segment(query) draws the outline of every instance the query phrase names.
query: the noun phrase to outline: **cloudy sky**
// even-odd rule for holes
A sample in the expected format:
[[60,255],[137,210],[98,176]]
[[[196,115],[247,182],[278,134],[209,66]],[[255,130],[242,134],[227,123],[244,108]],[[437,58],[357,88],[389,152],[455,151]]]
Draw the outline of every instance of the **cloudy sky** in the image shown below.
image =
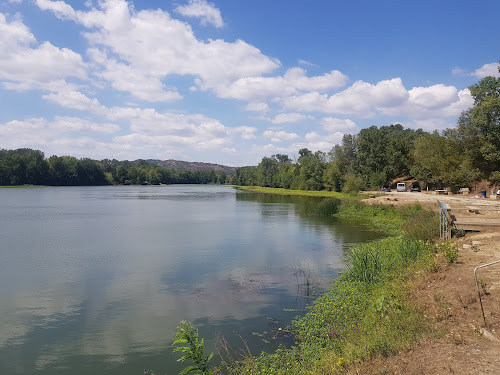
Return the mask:
[[467,87],[488,75],[497,75],[500,46],[498,28],[499,0],[464,1],[338,0],[193,0],[161,1],[89,0],[85,1],[5,0],[0,2],[0,148],[9,149],[28,147],[42,150],[47,155],[70,155],[78,157],[129,159],[148,158],[211,162],[235,166],[257,164],[263,156],[281,153],[294,157],[300,148],[328,151],[347,133],[357,133],[362,128],[400,123],[407,127],[431,130],[456,126],[458,115],[473,104]]

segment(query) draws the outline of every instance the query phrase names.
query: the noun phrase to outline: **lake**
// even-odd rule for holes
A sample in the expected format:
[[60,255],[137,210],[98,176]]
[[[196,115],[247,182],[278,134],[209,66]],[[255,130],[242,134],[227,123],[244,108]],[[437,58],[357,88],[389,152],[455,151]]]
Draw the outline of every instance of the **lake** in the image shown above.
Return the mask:
[[363,226],[344,223],[331,218],[314,217],[306,215],[319,200],[311,197],[291,197],[247,192],[224,186],[108,186],[104,187],[54,187],[0,188],[0,374],[112,374],[142,374],[145,367],[154,368],[157,374],[177,374],[185,365],[175,362],[182,354],[172,352],[172,344],[179,321],[192,321],[205,339],[205,348],[214,352],[215,337],[220,333],[235,347],[243,346],[240,337],[246,340],[254,355],[276,348],[279,343],[289,344],[291,339],[281,334],[282,330],[343,269],[345,246],[378,238],[382,235]]

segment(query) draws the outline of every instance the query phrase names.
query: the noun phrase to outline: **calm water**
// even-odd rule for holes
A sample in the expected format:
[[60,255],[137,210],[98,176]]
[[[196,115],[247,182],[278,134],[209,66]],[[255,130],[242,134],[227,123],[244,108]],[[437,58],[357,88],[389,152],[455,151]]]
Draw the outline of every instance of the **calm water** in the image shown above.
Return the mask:
[[[306,212],[318,201],[312,198],[273,196],[238,191],[230,187],[200,186],[162,187],[100,187],[0,188],[0,374],[141,374],[144,367],[152,367],[160,374],[175,374],[183,367],[175,361],[181,355],[172,353],[172,343],[178,322],[183,319],[193,321],[205,338],[207,348],[213,352],[216,334],[220,331],[236,347],[241,343],[233,331],[247,339],[254,354],[273,349],[285,339],[276,334],[279,328],[289,323],[311,299],[307,297],[325,286],[342,268],[343,251],[346,245],[378,238],[380,234],[327,219],[306,217]],[[312,281],[313,289],[306,290],[304,274]]]

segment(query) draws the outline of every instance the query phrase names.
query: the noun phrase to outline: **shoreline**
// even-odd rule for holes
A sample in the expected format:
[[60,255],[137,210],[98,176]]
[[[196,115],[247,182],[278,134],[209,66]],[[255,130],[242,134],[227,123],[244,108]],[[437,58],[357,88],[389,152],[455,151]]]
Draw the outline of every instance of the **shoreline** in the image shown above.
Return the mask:
[[[458,263],[449,264],[440,253],[435,255],[436,269],[432,272],[418,271],[409,278],[410,292],[407,297],[409,303],[413,304],[427,317],[433,333],[426,335],[415,343],[388,355],[377,355],[353,363],[331,367],[331,374],[343,373],[348,375],[379,374],[393,375],[405,373],[410,374],[461,374],[465,375],[482,374],[500,374],[500,369],[500,270],[500,266],[482,270],[480,277],[485,286],[482,296],[487,322],[484,326],[473,275],[474,268],[481,264],[500,259],[500,228],[492,228],[479,232],[466,232],[465,236],[452,239],[459,249]],[[369,205],[386,205],[398,207],[417,205],[437,211],[437,199],[453,206],[458,204],[483,208],[500,208],[500,201],[456,195],[436,195],[425,193],[383,193],[366,192],[359,198]],[[288,194],[284,189],[276,190],[267,188],[267,193]],[[340,197],[323,191],[325,197]],[[292,195],[300,195],[298,190]]]

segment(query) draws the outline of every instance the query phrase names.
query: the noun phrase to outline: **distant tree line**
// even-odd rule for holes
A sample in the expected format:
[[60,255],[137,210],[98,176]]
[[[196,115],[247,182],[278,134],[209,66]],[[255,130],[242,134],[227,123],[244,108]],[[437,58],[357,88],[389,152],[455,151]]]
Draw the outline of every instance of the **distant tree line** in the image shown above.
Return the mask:
[[474,183],[484,178],[496,185],[500,185],[500,78],[486,77],[469,88],[474,99],[474,107],[461,114],[456,128],[430,133],[420,130],[405,129],[399,124],[379,127],[373,126],[362,130],[356,135],[345,134],[340,145],[335,146],[328,154],[320,151],[313,152],[305,148],[299,151],[298,159],[294,162],[286,155],[278,154],[263,158],[258,166],[238,168],[233,180],[233,184],[311,190],[356,191],[368,188],[378,188],[397,177],[410,176],[434,188],[450,187],[453,191],[461,187],[473,187]]
[[52,156],[46,159],[42,151],[25,148],[14,150],[0,150],[0,185],[25,185],[78,186],[118,184],[122,185],[137,184],[145,185],[172,184],[224,184],[228,179],[225,173],[205,170],[185,171],[167,169],[140,160],[135,162],[104,159],[99,161],[86,158],[78,159],[71,156]]

